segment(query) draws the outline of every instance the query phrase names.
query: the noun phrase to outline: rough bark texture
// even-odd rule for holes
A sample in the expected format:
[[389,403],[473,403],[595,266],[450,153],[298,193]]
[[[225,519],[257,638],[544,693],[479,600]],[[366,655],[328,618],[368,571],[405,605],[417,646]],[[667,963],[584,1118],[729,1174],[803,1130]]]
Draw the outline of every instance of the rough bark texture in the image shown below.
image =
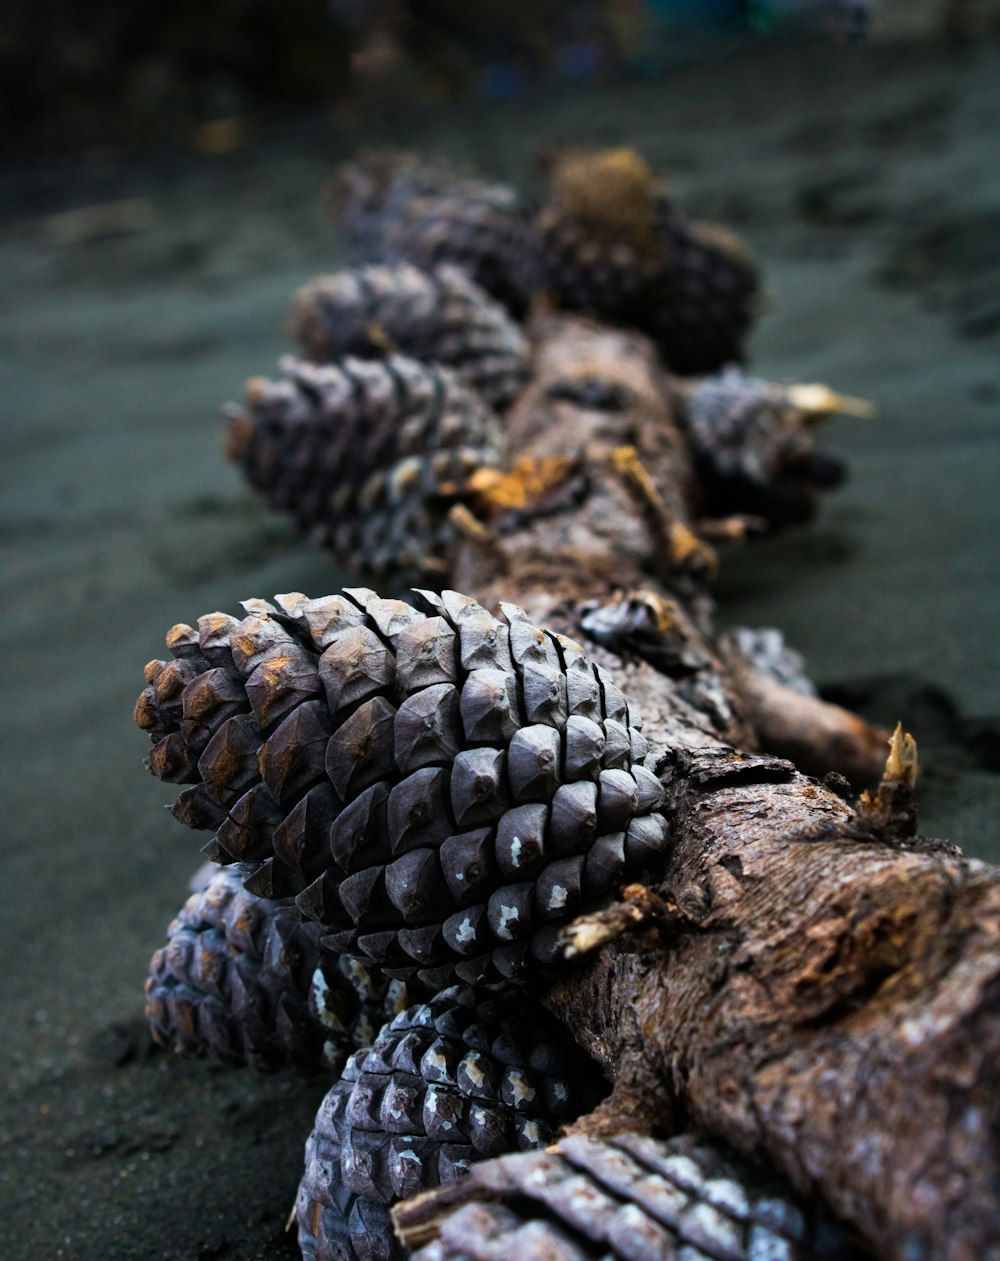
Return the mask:
[[[786,751],[811,770],[848,772],[858,785],[874,782],[885,756],[884,736],[833,705],[776,690],[714,638],[712,605],[702,579],[713,557],[689,531],[691,475],[670,414],[670,393],[650,347],[641,338],[562,319],[538,328],[534,378],[508,419],[512,458],[539,462],[563,456],[566,476],[520,512],[487,500],[470,513],[452,581],[484,603],[514,599],[538,620],[578,635],[595,626],[604,645],[593,652],[640,707],[666,790],[674,850],[657,891],[669,913],[657,915],[653,899],[606,931],[580,935],[579,954],[595,946],[544,998],[617,1085],[592,1122],[597,1133],[634,1128],[640,1116],[654,1132],[693,1126],[772,1162],[802,1191],[818,1195],[884,1258],[970,1258],[995,1254],[1000,1230],[1000,1061],[1000,878],[995,870],[890,825],[896,783],[891,760],[880,794],[852,809],[842,779],[825,786],[769,753]],[[779,717],[789,697],[797,704],[792,725]]]

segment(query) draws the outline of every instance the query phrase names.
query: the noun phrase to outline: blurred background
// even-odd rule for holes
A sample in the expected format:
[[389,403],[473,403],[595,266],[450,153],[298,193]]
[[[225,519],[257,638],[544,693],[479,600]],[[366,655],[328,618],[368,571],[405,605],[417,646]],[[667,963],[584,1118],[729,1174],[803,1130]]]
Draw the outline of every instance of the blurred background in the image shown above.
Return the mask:
[[826,38],[839,44],[907,39],[964,40],[996,32],[1000,19],[994,0],[508,0],[503,4],[465,4],[455,0],[208,0],[202,4],[98,1],[85,7],[58,0],[43,7],[26,0],[9,0],[0,33],[0,120],[23,152],[71,152],[102,144],[135,148],[158,140],[189,141],[212,152],[237,142],[237,128],[224,131],[217,124],[277,108],[316,106],[330,108],[340,126],[370,122],[371,117],[422,103],[506,97],[543,83],[657,76],[668,66],[747,36]]
[[780,627],[828,693],[884,723],[907,722],[921,746],[923,830],[1000,861],[997,719],[1000,709],[1000,372],[1000,2],[996,0],[702,0],[507,0],[503,5],[441,0],[211,0],[166,4],[8,0],[0,24],[0,367],[4,693],[2,991],[6,1065],[0,1121],[0,1257],[290,1259],[296,1246],[279,1228],[294,1198],[304,1140],[324,1086],[227,1074],[150,1051],[141,1012],[145,965],[184,896],[200,843],[162,810],[170,795],[141,768],[147,742],[130,719],[144,661],[162,654],[166,628],[250,596],[335,590],[346,577],[254,496],[222,457],[221,402],[240,397],[246,377],[276,372],[292,290],[340,263],[320,194],[335,164],[370,145],[403,145],[537,192],[543,155],[570,145],[634,145],[666,179],[685,213],[726,223],[746,238],[762,264],[769,303],[748,344],[753,371],[778,380],[818,380],[878,403],[878,421],[833,421],[824,442],[851,470],[810,525],[724,555],[718,595],[726,622]]

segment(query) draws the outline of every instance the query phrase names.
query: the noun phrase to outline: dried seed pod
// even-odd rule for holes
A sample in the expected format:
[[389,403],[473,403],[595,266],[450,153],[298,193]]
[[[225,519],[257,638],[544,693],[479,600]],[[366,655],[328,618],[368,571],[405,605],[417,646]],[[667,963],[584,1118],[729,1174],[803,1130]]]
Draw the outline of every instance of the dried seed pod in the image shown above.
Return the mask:
[[[583,1136],[567,1137],[545,1151],[509,1155],[474,1166],[460,1195],[443,1207],[435,1241],[413,1253],[413,1261],[554,1261],[643,1261],[677,1256],[689,1261],[860,1261],[866,1253],[823,1210],[797,1196],[786,1184],[715,1143],[686,1134],[666,1141],[626,1133],[605,1141]],[[405,1204],[393,1215],[405,1240],[410,1210]]]
[[744,244],[724,229],[689,223],[666,196],[648,165],[632,150],[567,152],[554,165],[550,197],[536,220],[542,245],[542,284],[565,309],[589,311],[616,323],[633,325],[655,337],[668,367],[681,374],[711,371],[742,358],[741,341],[752,319],[758,284],[757,269]]
[[821,490],[840,483],[844,469],[837,460],[816,453],[802,413],[793,406],[785,387],[748,376],[735,367],[706,378],[685,393],[678,416],[691,446],[705,499],[703,513],[716,517],[739,512],[760,518],[773,527],[803,522],[812,516]]
[[[184,821],[216,832],[205,852],[218,861],[259,863],[248,887],[272,897],[297,893],[300,913],[322,925],[329,949],[363,956],[393,977],[433,991],[459,977],[467,982],[523,981],[556,963],[559,925],[628,878],[660,867],[669,847],[659,782],[634,756],[645,752],[638,719],[611,678],[573,640],[548,636],[511,605],[499,619],[458,593],[417,594],[424,609],[380,598],[365,588],[323,600],[280,596],[273,606],[250,602],[246,618],[225,628],[230,655],[225,704],[233,705],[233,679],[250,689],[261,668],[270,669],[268,703],[258,714],[240,711],[223,722],[196,764],[185,743],[171,694],[144,696],[140,719],[158,742],[150,766],[187,764],[210,777],[182,796],[175,810]],[[541,721],[525,702],[527,675],[551,680],[550,694],[567,698]],[[193,795],[203,788],[226,811],[221,817]],[[205,659],[205,675],[228,670]],[[199,687],[198,674],[183,685],[185,690]]]
[[320,926],[302,922],[293,904],[261,900],[242,888],[248,868],[233,866],[215,870],[188,900],[168,929],[167,942],[153,956],[146,984],[146,1014],[154,1040],[182,1054],[204,1056],[226,1067],[248,1066],[266,1072],[290,1069],[305,1073],[337,1071],[351,1051],[369,1042],[375,1028],[406,1003],[405,989],[357,961],[334,958],[319,948]]
[[319,1261],[388,1260],[408,1255],[395,1240],[387,1213],[394,1201],[458,1178],[473,1162],[513,1150],[534,1150],[551,1141],[556,1129],[590,1107],[603,1092],[593,1066],[564,1036],[546,1012],[516,996],[490,996],[458,986],[403,1012],[381,1029],[370,1048],[355,1055],[320,1107],[306,1150],[306,1164],[295,1207],[303,1256]]
[[530,215],[514,190],[502,184],[465,177],[442,165],[433,165],[407,153],[379,152],[341,166],[330,185],[328,203],[349,255],[359,263],[407,261],[427,269],[439,263],[454,263],[467,272],[476,283],[519,316],[525,311],[536,280],[538,249]]
[[490,406],[502,407],[513,400],[526,376],[529,350],[523,333],[502,307],[455,265],[441,264],[425,272],[407,262],[394,265],[371,265],[317,278],[294,295],[293,331],[305,357],[321,364],[347,355],[380,359],[393,350],[425,362],[453,369],[459,381],[477,391]]
[[[498,465],[501,449],[499,422],[488,406],[449,371],[394,354],[377,361],[349,357],[321,366],[286,357],[281,380],[254,379],[248,384],[245,408],[230,408],[229,456],[241,466],[248,481],[274,508],[289,512],[302,530],[335,553],[338,561],[374,575],[441,575],[452,532],[447,516],[447,495],[478,467]],[[286,645],[247,645],[262,660],[280,655]]]

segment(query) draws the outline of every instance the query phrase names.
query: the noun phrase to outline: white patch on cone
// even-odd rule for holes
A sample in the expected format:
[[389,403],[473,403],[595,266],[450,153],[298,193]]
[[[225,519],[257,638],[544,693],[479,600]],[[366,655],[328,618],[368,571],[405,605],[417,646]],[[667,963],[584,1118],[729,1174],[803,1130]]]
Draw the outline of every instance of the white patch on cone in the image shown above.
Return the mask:
[[513,940],[513,934],[507,924],[518,922],[519,916],[517,908],[513,906],[500,905],[500,921],[497,930],[497,936],[506,940]]

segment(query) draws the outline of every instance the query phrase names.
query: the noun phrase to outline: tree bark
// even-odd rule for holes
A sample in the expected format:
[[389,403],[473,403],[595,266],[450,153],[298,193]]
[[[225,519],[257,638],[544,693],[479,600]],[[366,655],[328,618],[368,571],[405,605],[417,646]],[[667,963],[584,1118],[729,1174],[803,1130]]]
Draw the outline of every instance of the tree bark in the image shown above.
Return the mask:
[[537,620],[576,636],[599,636],[591,651],[639,708],[666,794],[673,849],[652,893],[628,890],[623,906],[569,932],[567,940],[581,957],[544,999],[616,1084],[612,1096],[582,1129],[635,1129],[639,1117],[660,1134],[692,1126],[772,1162],[799,1189],[822,1197],[881,1257],[906,1260],[1000,1256],[1000,876],[946,845],[911,837],[913,765],[889,761],[880,792],[852,808],[841,795],[772,754],[790,754],[806,771],[845,773],[859,785],[874,782],[885,759],[885,734],[835,706],[791,693],[761,676],[717,634],[707,582],[715,557],[694,531],[696,488],[674,418],[672,388],[644,338],[566,318],[537,324],[534,378],[506,421],[514,471],[503,485],[485,483],[453,515],[464,536],[452,569],[453,584],[486,604],[513,599]]

